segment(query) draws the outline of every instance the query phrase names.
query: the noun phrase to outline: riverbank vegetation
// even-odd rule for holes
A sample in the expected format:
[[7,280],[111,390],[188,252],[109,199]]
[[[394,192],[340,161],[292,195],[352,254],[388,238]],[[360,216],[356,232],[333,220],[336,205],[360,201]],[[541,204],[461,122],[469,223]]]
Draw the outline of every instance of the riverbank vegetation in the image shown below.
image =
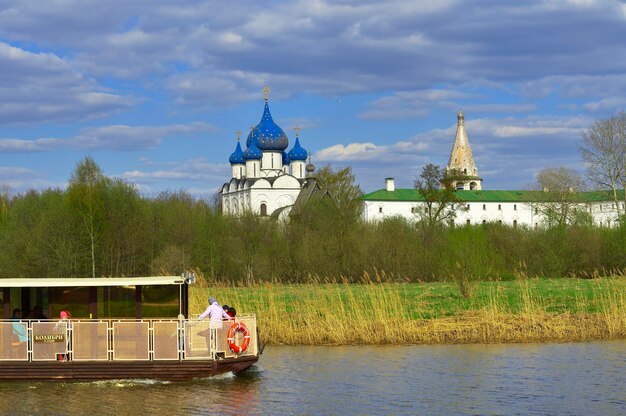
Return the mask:
[[[364,275],[361,283],[311,281],[304,284],[284,284],[273,282],[261,282],[243,287],[232,285],[211,285],[209,294],[241,311],[256,313],[262,342],[296,345],[351,344],[485,343],[504,342],[556,342],[616,339],[626,337],[626,277],[588,279],[568,278],[529,278],[522,274],[509,281],[483,281],[476,284],[474,295],[470,298],[463,297],[452,282],[412,283],[390,283],[383,272],[372,276]],[[202,283],[191,290],[191,312],[196,314],[204,310],[209,289]]]

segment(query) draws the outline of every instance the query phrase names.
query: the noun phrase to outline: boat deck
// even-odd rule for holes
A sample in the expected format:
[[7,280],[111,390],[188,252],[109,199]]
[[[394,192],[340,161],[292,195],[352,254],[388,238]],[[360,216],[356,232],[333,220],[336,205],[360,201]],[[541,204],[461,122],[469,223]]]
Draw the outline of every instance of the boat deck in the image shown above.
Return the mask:
[[[102,320],[40,320],[0,321],[0,380],[94,380],[122,378],[145,378],[169,380],[184,380],[211,376],[229,371],[238,372],[248,368],[258,360],[258,347],[255,315],[245,315],[235,319],[211,324],[207,321],[159,319],[147,320],[114,319]],[[228,331],[236,323],[244,324],[248,331],[246,340],[242,331]],[[248,344],[244,351],[234,352],[231,346],[233,342],[237,345]]]

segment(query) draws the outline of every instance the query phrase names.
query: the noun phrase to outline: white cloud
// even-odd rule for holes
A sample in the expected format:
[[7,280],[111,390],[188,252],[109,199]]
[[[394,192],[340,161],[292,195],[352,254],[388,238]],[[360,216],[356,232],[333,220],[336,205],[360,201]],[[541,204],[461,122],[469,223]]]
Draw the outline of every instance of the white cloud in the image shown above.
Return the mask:
[[395,119],[404,119],[425,117],[436,111],[455,111],[462,109],[474,113],[524,113],[536,111],[536,106],[532,104],[520,103],[513,104],[507,103],[476,103],[476,101],[484,101],[486,97],[480,94],[448,89],[430,89],[428,90],[404,91],[397,92],[392,95],[381,97],[369,104],[369,109],[361,113],[360,117],[364,119],[382,120]]
[[65,182],[59,182],[51,180],[41,173],[28,168],[11,166],[0,166],[0,192],[7,191],[11,194],[24,192],[33,189],[57,188],[61,188],[65,187]]
[[241,44],[243,40],[242,36],[236,33],[230,32],[225,32],[218,35],[220,41],[225,44],[230,45],[236,45]]
[[167,137],[215,131],[214,127],[207,123],[196,123],[159,126],[138,126],[116,125],[86,128],[81,130],[78,134],[70,138],[41,138],[32,140],[0,138],[0,153],[37,152],[60,150],[87,150],[110,149],[126,151],[133,151],[153,148],[158,146]]
[[138,184],[144,184],[162,181],[171,181],[214,182],[223,182],[229,177],[230,169],[230,165],[223,163],[211,163],[203,158],[197,158],[179,162],[162,162],[160,163],[154,162],[150,164],[157,169],[148,171],[144,170],[134,170],[124,172],[118,176]]
[[171,161],[163,162],[151,161],[143,158],[139,161],[144,165],[155,169],[131,170],[114,176],[120,177],[132,183],[144,194],[154,194],[166,189],[182,189],[196,197],[205,198],[210,197],[219,190],[222,184],[230,178],[230,165],[223,163],[212,163],[203,158],[199,158],[180,161]]
[[[382,2],[339,2],[300,0],[263,4],[253,1],[215,3],[195,0],[175,5],[138,0],[132,2],[83,0],[58,2],[20,2],[7,6],[0,15],[0,34],[3,38],[66,51],[73,65],[92,77],[118,77],[165,88],[175,96],[178,104],[220,106],[258,98],[259,87],[268,83],[288,96],[303,92],[330,96],[367,92],[426,90],[435,85],[455,86],[486,80],[493,83],[540,83],[532,88],[535,92],[558,89],[559,74],[574,74],[588,84],[590,77],[624,73],[626,69],[626,47],[620,40],[623,20],[615,19],[625,8],[618,2],[596,2],[584,0],[537,2],[493,2],[487,7],[480,1],[409,2],[402,0]],[[403,103],[399,95],[400,105],[379,102],[363,114],[364,118],[417,117],[428,114],[428,107]],[[520,113],[534,110],[531,104],[521,103],[502,107],[499,111]],[[476,112],[498,111],[496,104],[476,102]],[[459,98],[430,99],[451,105],[456,105]],[[109,106],[120,106],[121,102],[108,102]],[[385,111],[385,104],[398,111]]]
[[[581,131],[589,126],[593,120],[583,117],[549,117],[528,116],[520,118],[509,117],[502,119],[485,118],[481,119],[466,119],[465,124],[479,173],[485,180],[485,189],[526,189],[527,185],[534,182],[536,172],[546,167],[564,165],[579,170],[583,169],[577,149]],[[353,166],[358,181],[364,189],[375,189],[381,186],[383,177],[394,176],[404,187],[411,186],[413,180],[427,163],[446,165],[454,141],[456,124],[443,129],[439,128],[417,133],[410,137],[388,145],[358,142],[336,145],[318,151],[314,156],[314,161],[327,162],[335,164],[349,163]]]
[[51,53],[34,53],[0,42],[0,66],[2,70],[0,74],[0,122],[6,125],[11,124],[77,120],[88,118],[107,116],[116,111],[133,106],[134,98],[119,95],[103,89],[74,70],[68,62]]
[[591,112],[612,112],[626,108],[626,99],[622,97],[609,96],[596,101],[592,101],[587,103],[583,105],[583,108]]
[[377,145],[373,143],[351,143],[347,145],[339,144],[322,149],[315,153],[314,160],[322,162],[334,162],[338,161],[342,162],[351,161],[378,161],[393,162],[408,158],[413,158],[415,152],[425,152],[429,147],[428,143],[421,141],[399,141],[391,145]]

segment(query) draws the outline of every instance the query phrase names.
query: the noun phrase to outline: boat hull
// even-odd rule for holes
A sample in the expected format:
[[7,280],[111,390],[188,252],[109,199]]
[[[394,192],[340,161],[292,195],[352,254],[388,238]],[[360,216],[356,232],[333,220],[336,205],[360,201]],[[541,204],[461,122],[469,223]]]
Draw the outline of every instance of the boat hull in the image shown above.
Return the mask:
[[0,380],[23,381],[67,380],[88,381],[124,379],[151,379],[173,381],[183,381],[214,376],[231,371],[237,373],[245,370],[257,362],[258,356],[248,356],[233,359],[211,360],[161,361],[143,361],[69,362],[0,362]]

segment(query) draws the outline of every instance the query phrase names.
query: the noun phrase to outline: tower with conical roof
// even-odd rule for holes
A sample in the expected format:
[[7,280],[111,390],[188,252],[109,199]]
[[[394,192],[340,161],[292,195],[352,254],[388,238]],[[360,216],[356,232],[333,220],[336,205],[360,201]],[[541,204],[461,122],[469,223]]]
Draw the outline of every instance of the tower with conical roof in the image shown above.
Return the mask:
[[459,173],[459,178],[456,182],[456,189],[475,190],[482,190],[482,180],[479,176],[469,142],[464,122],[464,115],[463,111],[459,111],[457,115],[457,126],[455,140],[446,169],[449,172],[454,170]]

